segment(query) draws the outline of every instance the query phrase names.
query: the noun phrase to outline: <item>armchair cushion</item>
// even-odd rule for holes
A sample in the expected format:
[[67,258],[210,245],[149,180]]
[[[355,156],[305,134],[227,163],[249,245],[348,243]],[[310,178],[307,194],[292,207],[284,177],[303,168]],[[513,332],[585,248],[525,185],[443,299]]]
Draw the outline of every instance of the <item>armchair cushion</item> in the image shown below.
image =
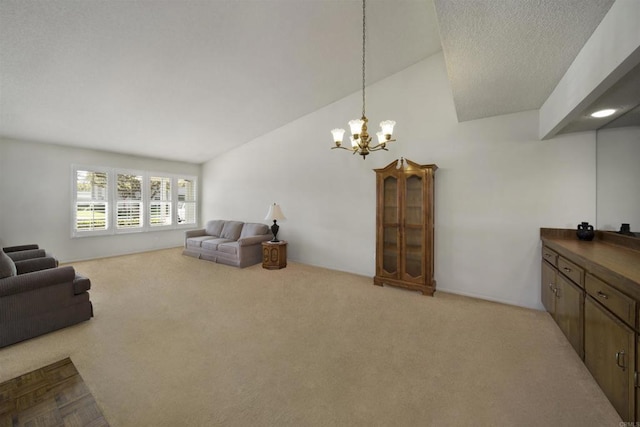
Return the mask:
[[15,264],[11,258],[3,251],[0,251],[0,279],[15,276],[17,273],[17,269]]
[[46,269],[55,268],[58,266],[58,262],[55,258],[51,257],[39,257],[41,258],[36,258],[17,261],[15,263],[17,271],[17,274],[23,274]]
[[4,252],[6,253],[20,251],[36,249],[39,249],[39,246],[36,244],[25,244],[27,245],[22,245],[7,247],[3,248]]
[[47,256],[47,255],[44,249],[29,249],[27,250],[9,252],[7,255],[14,261],[19,261],[23,260],[36,258],[43,257]]

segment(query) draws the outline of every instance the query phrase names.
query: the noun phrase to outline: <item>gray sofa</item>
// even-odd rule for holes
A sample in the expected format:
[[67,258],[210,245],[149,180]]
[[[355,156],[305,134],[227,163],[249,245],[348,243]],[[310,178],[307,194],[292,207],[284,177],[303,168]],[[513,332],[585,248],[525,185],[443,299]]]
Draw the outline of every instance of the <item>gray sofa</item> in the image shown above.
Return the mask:
[[185,255],[242,268],[259,263],[262,259],[262,242],[270,240],[272,235],[267,225],[259,223],[245,223],[237,221],[217,220],[212,220],[207,222],[204,229],[186,231],[183,255]]
[[59,267],[55,258],[43,256],[28,257],[37,253],[38,248],[20,251],[7,248],[7,254],[0,249],[0,348],[90,319],[94,315],[88,292],[92,284],[88,278],[78,275],[72,266]]

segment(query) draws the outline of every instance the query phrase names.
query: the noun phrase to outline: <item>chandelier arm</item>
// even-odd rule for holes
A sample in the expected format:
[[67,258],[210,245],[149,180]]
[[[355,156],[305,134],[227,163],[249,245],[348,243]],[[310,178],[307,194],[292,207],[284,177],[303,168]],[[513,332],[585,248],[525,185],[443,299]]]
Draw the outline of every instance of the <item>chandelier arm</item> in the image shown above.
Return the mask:
[[353,151],[353,150],[354,149],[345,147],[339,146],[333,146],[335,147],[331,147],[331,149],[342,149],[346,150]]

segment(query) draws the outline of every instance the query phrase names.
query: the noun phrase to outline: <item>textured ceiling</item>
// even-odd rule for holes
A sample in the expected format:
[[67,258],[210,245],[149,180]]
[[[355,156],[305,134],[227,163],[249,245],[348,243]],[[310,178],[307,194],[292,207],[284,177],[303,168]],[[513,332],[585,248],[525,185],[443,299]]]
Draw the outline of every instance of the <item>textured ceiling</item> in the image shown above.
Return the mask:
[[459,122],[521,111],[539,109],[550,94],[615,0],[434,0],[444,52]]
[[[355,92],[360,89],[361,2],[352,0],[156,0],[152,1],[0,0],[0,136],[200,163]],[[540,108],[612,4],[614,0],[369,0],[367,6],[367,37],[367,81],[368,85],[397,72],[443,49],[459,121],[463,121]]]
[[[161,0],[148,1],[0,0],[0,136],[102,149],[113,151],[201,163],[228,149],[244,143],[359,90],[361,86],[361,3],[357,1],[309,0],[213,0],[197,1]],[[433,6],[429,1],[375,0],[367,3],[367,25],[370,29],[367,42],[367,83],[372,83],[401,70],[441,50]]]

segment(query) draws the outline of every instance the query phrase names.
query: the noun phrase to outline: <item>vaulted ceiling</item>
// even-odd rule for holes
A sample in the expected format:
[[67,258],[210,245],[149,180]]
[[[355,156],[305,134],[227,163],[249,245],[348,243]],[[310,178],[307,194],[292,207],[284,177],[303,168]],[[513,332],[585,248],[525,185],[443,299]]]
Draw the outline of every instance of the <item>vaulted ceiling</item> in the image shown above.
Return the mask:
[[[101,1],[81,2],[70,0],[0,0],[0,136],[200,163],[360,90],[361,6],[360,1],[305,0]],[[610,7],[614,0],[434,0],[391,0],[370,0],[367,4],[367,84],[381,80],[443,49],[458,116],[461,121],[539,108]]]

